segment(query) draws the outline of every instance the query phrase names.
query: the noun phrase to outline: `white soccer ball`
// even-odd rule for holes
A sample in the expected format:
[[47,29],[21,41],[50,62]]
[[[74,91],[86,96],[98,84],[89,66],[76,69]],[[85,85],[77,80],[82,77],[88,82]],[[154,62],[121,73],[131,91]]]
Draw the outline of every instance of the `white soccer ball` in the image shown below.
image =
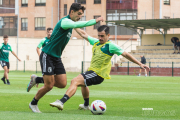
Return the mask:
[[92,102],[91,107],[92,108],[90,108],[92,113],[95,115],[100,115],[105,113],[106,109],[106,104],[101,100],[96,100]]

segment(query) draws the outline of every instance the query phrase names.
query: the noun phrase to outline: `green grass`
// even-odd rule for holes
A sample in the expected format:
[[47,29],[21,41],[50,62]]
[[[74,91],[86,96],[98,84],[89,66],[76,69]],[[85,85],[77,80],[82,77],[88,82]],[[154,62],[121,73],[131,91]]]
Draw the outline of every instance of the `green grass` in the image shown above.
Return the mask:
[[[29,81],[30,75],[35,72],[20,72],[12,71],[9,75],[11,85],[4,85],[2,81],[0,81],[0,120],[62,120],[66,119],[71,120],[83,120],[81,119],[90,120],[96,120],[100,119],[107,120],[113,119],[122,120],[143,120],[148,119],[155,120],[153,119],[165,120],[180,119],[180,82],[179,77],[145,77],[127,76],[113,75],[111,80],[105,80],[101,85],[91,86],[89,87],[90,91],[90,103],[94,101],[99,99],[104,101],[107,106],[107,110],[104,115],[92,115],[91,111],[86,111],[78,110],[78,105],[84,102],[79,87],[76,93],[64,106],[64,110],[60,111],[56,108],[49,106],[49,103],[61,98],[69,87],[71,79],[77,76],[80,73],[67,73],[68,82],[67,87],[63,89],[53,88],[53,90],[48,93],[39,101],[38,106],[42,113],[40,114],[33,113],[28,107],[28,105],[35,95],[37,91],[42,85],[42,84],[37,88],[32,88],[30,92],[26,92],[26,88]],[[145,112],[142,108],[154,108],[150,111],[146,110]],[[0,71],[0,75],[3,76],[3,71]],[[36,74],[41,76],[41,73]]]

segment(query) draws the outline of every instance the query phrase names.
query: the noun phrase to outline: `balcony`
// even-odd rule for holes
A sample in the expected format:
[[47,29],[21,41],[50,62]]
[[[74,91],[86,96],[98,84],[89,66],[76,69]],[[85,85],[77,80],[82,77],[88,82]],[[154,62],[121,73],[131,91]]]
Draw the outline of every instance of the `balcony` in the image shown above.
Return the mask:
[[137,0],[107,0],[107,4],[106,8],[107,10],[111,10],[126,9],[137,9]]

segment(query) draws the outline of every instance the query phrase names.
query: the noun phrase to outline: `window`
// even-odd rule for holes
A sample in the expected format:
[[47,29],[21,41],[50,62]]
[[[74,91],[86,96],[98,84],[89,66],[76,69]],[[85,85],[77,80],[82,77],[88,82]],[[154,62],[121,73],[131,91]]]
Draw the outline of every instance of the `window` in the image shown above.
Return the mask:
[[2,3],[3,0],[0,0],[0,5],[3,5],[3,1]]
[[35,18],[35,30],[45,30],[46,28],[46,18],[42,17],[37,17],[39,18]]
[[22,1],[21,6],[23,7],[27,7],[28,5],[28,0],[22,0],[21,3]]
[[[116,10],[118,11],[112,10],[107,10],[107,15],[105,16],[107,16],[106,20],[108,21],[119,20],[133,20],[137,19],[137,11],[135,10]],[[132,35],[137,33],[127,28],[121,26],[117,26],[117,30],[120,32],[117,32],[117,35]],[[107,24],[109,23],[106,24],[110,27],[110,33],[111,35],[115,35],[115,26],[111,24]]]
[[21,31],[27,31],[28,29],[28,19],[26,18],[22,18],[21,21]]
[[75,0],[75,2],[83,4],[86,4],[86,0]]
[[36,6],[46,6],[46,0],[36,0],[35,5]]
[[64,14],[66,17],[67,13],[67,4],[64,4]]
[[[100,22],[98,22],[98,23],[94,25],[94,29],[96,29],[100,26]],[[100,17],[102,16],[94,16],[94,19],[98,19],[96,18]]]
[[15,17],[0,17],[0,36],[3,36],[5,34],[9,36],[17,36],[17,16],[13,16]]
[[164,5],[170,5],[170,0],[164,0]]
[[101,4],[101,0],[94,0],[94,4]]
[[[82,16],[80,20],[78,21],[86,21],[86,16]],[[81,29],[85,29],[83,28],[85,27],[81,28]]]

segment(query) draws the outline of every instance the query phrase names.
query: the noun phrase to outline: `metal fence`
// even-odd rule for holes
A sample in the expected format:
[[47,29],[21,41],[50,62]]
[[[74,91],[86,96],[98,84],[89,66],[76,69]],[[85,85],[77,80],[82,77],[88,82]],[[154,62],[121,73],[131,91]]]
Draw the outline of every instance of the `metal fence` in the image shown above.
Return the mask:
[[[147,75],[150,76],[180,76],[180,62],[147,62],[146,65],[149,66],[150,70],[150,72],[147,68],[146,71],[147,69]],[[109,74],[114,75],[133,75],[135,76],[139,74],[140,68],[137,64],[130,62],[121,62],[123,63],[115,64],[115,66],[111,68],[111,73]],[[80,72],[84,72],[87,71],[87,70],[90,65],[90,61],[82,61],[82,71]],[[145,75],[145,71],[143,69],[141,72],[141,75]]]
[[[18,70],[21,71],[25,71],[23,72],[30,71],[36,71],[36,73],[39,72],[41,72],[40,62],[38,61],[20,61],[22,62],[18,62]],[[10,64],[10,70],[16,70],[16,64],[17,66],[16,61],[11,61],[9,62]],[[3,70],[2,66],[1,68],[0,66],[0,70]]]

